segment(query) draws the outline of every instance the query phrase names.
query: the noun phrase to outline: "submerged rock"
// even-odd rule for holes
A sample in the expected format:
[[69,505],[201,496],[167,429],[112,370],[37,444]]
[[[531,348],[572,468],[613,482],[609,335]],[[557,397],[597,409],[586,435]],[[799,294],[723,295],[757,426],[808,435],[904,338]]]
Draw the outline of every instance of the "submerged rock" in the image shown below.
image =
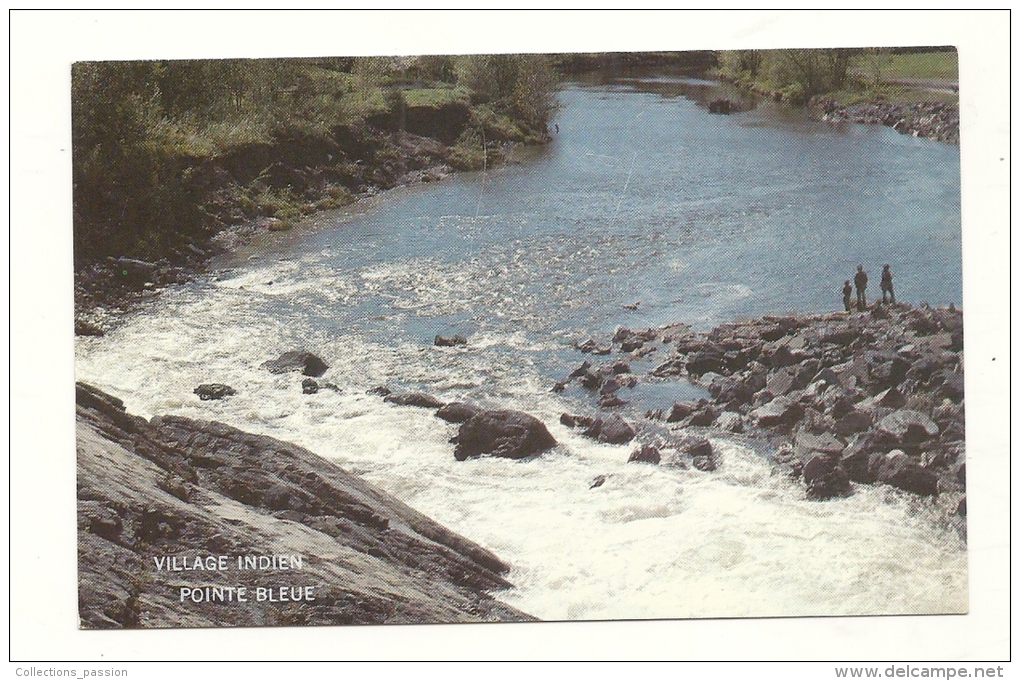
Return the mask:
[[195,388],[193,392],[203,401],[214,400],[218,400],[228,396],[236,395],[236,390],[228,385],[222,384],[203,384]]
[[434,345],[438,347],[446,347],[463,346],[467,344],[467,339],[463,336],[458,334],[451,337],[445,337],[437,334],[434,339]]
[[456,437],[455,457],[459,462],[471,457],[485,455],[517,459],[541,453],[557,445],[556,441],[541,420],[523,412],[507,410],[480,411],[463,423]]
[[433,396],[420,392],[410,392],[412,393],[392,394],[385,395],[384,401],[396,404],[402,406],[411,406],[432,409],[437,409],[446,405],[443,401]]

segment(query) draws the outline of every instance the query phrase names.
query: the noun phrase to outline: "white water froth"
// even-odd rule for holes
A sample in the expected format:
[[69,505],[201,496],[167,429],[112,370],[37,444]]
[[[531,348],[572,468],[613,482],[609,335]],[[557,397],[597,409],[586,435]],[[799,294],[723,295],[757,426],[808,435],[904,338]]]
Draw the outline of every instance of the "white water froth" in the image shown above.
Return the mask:
[[[437,348],[409,342],[378,342],[360,334],[315,332],[295,317],[261,315],[255,282],[271,278],[300,297],[303,281],[287,284],[288,273],[316,268],[286,262],[199,290],[168,291],[147,314],[137,314],[103,338],[77,339],[77,376],[123,398],[129,410],[145,415],[171,413],[214,420],[297,443],[334,460],[454,530],[494,551],[513,566],[509,579],[517,587],[499,597],[542,619],[583,619],[961,612],[967,609],[966,551],[957,538],[936,523],[937,511],[931,503],[886,488],[858,486],[851,498],[820,503],[805,501],[802,486],[774,472],[767,459],[734,441],[714,440],[722,465],[713,473],[625,463],[632,447],[600,445],[557,423],[567,405],[530,364],[529,351],[551,350],[559,341],[536,341],[523,332],[475,334],[469,348]],[[373,385],[418,385],[447,401],[468,400],[494,407],[521,409],[542,418],[560,443],[556,449],[532,460],[479,459],[455,462],[448,439],[457,431],[427,410],[392,405],[364,392]],[[299,374],[273,375],[258,366],[264,361],[294,347],[312,347],[334,365],[321,380],[337,383],[343,391],[302,395]],[[200,402],[191,390],[204,381],[229,383],[239,394],[223,401]],[[403,267],[345,274],[363,280],[401,281],[411,268]],[[320,291],[323,277],[312,274],[311,290]],[[607,479],[601,487],[588,489],[599,474]]]

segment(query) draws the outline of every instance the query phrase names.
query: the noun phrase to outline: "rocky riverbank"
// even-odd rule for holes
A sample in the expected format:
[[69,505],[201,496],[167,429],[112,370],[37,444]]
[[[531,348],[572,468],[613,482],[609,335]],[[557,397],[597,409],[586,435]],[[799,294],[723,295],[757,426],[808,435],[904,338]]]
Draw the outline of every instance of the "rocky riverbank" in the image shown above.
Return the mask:
[[891,127],[898,132],[959,145],[959,106],[940,102],[902,103],[882,101],[864,102],[847,105],[842,105],[832,98],[822,97],[812,100],[809,108],[813,115],[823,121],[834,123],[844,121],[865,124],[879,124]]
[[[550,388],[560,393],[575,385],[590,395],[591,411],[579,414],[563,413],[559,422],[597,441],[610,444],[634,444],[628,461],[712,471],[722,464],[712,438],[739,438],[768,453],[778,469],[803,482],[806,498],[819,501],[852,495],[856,485],[887,485],[921,497],[937,498],[949,522],[965,535],[966,506],[963,315],[957,308],[875,303],[867,312],[772,316],[720,325],[706,333],[696,333],[683,323],[639,330],[620,328],[602,342],[592,338],[574,344],[579,354],[590,355]],[[394,395],[383,386],[373,391],[397,405],[436,409],[437,418],[461,424],[454,455],[457,460],[479,455],[520,458],[539,454],[557,445],[541,421],[520,412],[490,411],[420,393]],[[629,411],[628,391],[643,383],[665,383],[682,380],[705,387],[709,397],[694,401],[678,402],[639,414]]]
[[[654,463],[668,460],[674,464],[710,470],[717,466],[711,437],[737,437],[766,442],[777,467],[803,482],[807,498],[823,500],[852,494],[855,485],[886,484],[920,496],[940,497],[950,519],[963,531],[966,513],[965,478],[963,320],[959,309],[876,304],[867,312],[774,316],[720,325],[707,333],[695,333],[682,324],[639,330],[620,328],[602,343],[592,338],[577,344],[579,352],[592,355],[552,388],[560,392],[575,380],[590,392],[598,410],[589,415],[564,414],[562,421],[600,439],[600,431],[612,422],[615,442],[636,442],[631,461]],[[628,389],[641,382],[686,380],[707,387],[710,398],[666,405],[628,423],[617,414],[605,414],[626,407]],[[655,366],[641,376],[630,366],[640,358],[653,358]]]
[[501,575],[509,567],[492,553],[450,531],[337,466],[300,447],[215,423],[170,416],[145,419],[127,413],[119,400],[85,384],[77,384],[79,616],[82,628],[129,628],[523,621],[534,619],[496,600],[490,593],[511,586]]

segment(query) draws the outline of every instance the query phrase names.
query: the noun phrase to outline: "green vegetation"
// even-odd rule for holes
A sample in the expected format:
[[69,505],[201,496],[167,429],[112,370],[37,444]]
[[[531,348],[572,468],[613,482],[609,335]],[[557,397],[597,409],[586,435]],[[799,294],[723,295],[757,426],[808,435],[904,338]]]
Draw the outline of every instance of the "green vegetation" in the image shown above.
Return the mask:
[[[153,259],[181,254],[188,245],[203,242],[229,224],[266,216],[279,219],[273,225],[284,228],[309,212],[350,203],[354,192],[369,186],[391,187],[403,173],[432,163],[476,169],[499,160],[502,143],[538,143],[547,140],[546,126],[556,109],[557,78],[546,57],[531,55],[486,56],[115,62],[82,62],[72,66],[72,110],[75,260],[81,266],[114,254]],[[395,137],[405,131],[442,143],[416,146]]]
[[842,49],[748,50],[726,51],[719,53],[719,74],[739,85],[770,93],[779,93],[783,101],[798,105],[806,104],[812,97],[819,95],[830,96],[845,104],[861,101],[887,100],[894,101],[916,101],[937,99],[955,103],[956,97],[952,92],[934,93],[921,83],[903,82],[916,79],[956,80],[957,74],[957,52],[938,50],[907,52],[885,49]]
[[900,79],[933,79],[958,81],[958,59],[956,51],[919,52],[913,53],[897,53],[887,50],[867,50],[854,58],[851,68],[867,75],[875,82]]

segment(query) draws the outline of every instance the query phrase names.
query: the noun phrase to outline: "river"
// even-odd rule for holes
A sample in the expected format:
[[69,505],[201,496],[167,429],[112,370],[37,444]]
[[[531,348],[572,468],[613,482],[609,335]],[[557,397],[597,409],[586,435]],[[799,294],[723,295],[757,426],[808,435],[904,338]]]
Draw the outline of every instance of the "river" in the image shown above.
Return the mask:
[[[737,318],[769,313],[825,311],[840,308],[842,282],[864,263],[875,295],[882,263],[892,264],[898,297],[912,303],[961,304],[959,148],[899,134],[887,128],[817,123],[770,103],[729,116],[709,115],[703,102],[726,91],[720,84],[674,75],[634,76],[573,83],[564,88],[552,142],[507,166],[398,190],[340,211],[319,214],[290,233],[270,235],[223,262],[215,274],[164,292],[125,317],[104,338],[76,338],[76,376],[122,398],[131,412],[212,419],[303,445],[351,470],[510,562],[515,588],[499,598],[544,620],[965,612],[967,603],[967,546],[944,523],[940,504],[885,487],[856,486],[853,497],[819,503],[805,500],[802,485],[774,472],[764,448],[737,439],[713,438],[722,466],[710,474],[625,463],[632,447],[598,444],[559,424],[561,412],[594,413],[594,402],[578,387],[557,395],[549,389],[584,357],[570,345],[589,336],[604,340],[618,324],[634,328],[680,321],[701,330]],[[378,385],[528,412],[544,420],[561,445],[535,460],[454,460],[449,439],[457,430],[425,410],[388,404],[365,391]],[[273,375],[258,367],[285,350],[313,350],[332,366],[324,377],[342,389],[304,396],[299,375]],[[626,394],[625,417],[701,395],[700,388],[682,382],[646,381]],[[201,402],[191,391],[206,382],[228,383],[239,393],[220,402]],[[465,348],[433,348],[434,334],[466,335]],[[635,374],[645,374],[653,361],[632,360]],[[607,476],[604,486],[588,489],[597,475]]]

